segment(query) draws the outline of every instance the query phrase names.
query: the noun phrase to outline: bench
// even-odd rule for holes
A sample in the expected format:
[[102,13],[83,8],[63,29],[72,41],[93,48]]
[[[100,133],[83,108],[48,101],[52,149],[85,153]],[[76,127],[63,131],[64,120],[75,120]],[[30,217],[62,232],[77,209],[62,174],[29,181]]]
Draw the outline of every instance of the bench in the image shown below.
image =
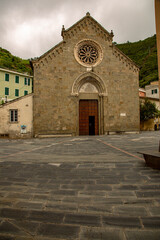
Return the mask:
[[149,151],[150,150],[143,152],[137,152],[144,155],[143,156],[147,165],[148,166],[155,169],[160,169],[160,152],[156,151],[151,151],[153,150]]

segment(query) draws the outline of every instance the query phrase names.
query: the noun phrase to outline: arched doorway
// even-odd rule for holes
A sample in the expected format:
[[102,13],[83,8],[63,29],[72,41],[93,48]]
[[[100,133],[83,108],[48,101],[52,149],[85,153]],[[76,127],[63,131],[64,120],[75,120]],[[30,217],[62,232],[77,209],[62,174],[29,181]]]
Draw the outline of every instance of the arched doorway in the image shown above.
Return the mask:
[[[79,91],[80,98],[79,101],[79,135],[98,135],[99,133],[99,123],[98,104],[98,91],[95,85],[90,82],[85,82],[81,87]],[[85,97],[89,99],[84,99]]]
[[106,90],[105,86],[103,82],[98,76],[93,73],[86,73],[88,74],[84,74],[77,79],[74,83],[72,87],[72,96],[75,96],[77,99],[77,135],[94,135],[103,134],[103,120],[104,116],[103,104],[104,96],[106,96]]

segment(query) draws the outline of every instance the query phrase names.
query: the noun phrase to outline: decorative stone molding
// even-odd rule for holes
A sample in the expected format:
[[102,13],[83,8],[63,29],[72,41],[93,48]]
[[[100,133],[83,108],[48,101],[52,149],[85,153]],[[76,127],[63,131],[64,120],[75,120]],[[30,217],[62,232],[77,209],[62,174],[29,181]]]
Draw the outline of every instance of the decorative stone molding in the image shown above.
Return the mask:
[[88,73],[85,73],[79,76],[74,82],[72,88],[71,96],[78,96],[79,94],[79,92],[82,86],[86,83],[90,83],[95,86],[98,91],[98,93],[104,96],[105,96],[109,95],[107,93],[106,87],[103,81],[100,77],[95,74],[91,72],[86,72]]
[[[50,61],[58,55],[62,53],[63,53],[63,45],[61,45],[66,43],[62,42],[61,43],[57,45],[53,48],[47,52],[39,58],[36,58],[38,59],[32,61],[32,64],[36,67],[44,66],[48,64],[49,60]],[[38,63],[40,64],[37,64]]]
[[89,13],[87,13],[86,16],[79,21],[68,29],[67,30],[64,28],[64,24],[62,27],[61,35],[63,38],[63,40],[69,39],[73,36],[77,34],[77,32],[81,31],[87,26],[91,26],[92,29],[102,38],[106,41],[112,42],[113,40],[114,35],[112,29],[110,33],[99,24],[95,19],[91,17]]
[[116,46],[112,44],[112,52],[115,57],[119,59],[120,62],[121,60],[122,64],[123,64],[127,67],[134,72],[139,72],[139,68],[132,60],[119,50]]

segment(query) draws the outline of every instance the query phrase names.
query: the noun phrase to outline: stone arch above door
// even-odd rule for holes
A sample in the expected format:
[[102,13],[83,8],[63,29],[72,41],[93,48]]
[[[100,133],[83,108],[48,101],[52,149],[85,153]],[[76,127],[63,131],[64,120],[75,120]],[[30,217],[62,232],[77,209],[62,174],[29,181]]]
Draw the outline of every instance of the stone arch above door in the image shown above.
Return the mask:
[[72,87],[72,91],[71,95],[74,96],[78,96],[79,94],[82,90],[85,85],[87,89],[87,84],[88,82],[88,87],[92,85],[92,91],[96,91],[97,89],[97,93],[101,96],[107,96],[107,93],[106,88],[104,83],[100,77],[93,73],[87,73],[80,75],[74,82]]

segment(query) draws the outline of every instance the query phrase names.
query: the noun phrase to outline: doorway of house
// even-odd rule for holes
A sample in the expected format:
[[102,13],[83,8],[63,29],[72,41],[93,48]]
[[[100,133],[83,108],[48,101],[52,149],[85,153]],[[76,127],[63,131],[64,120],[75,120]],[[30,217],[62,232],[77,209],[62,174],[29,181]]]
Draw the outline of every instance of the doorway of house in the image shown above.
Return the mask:
[[80,100],[79,103],[79,135],[97,135],[99,134],[98,127],[98,101],[96,100]]

